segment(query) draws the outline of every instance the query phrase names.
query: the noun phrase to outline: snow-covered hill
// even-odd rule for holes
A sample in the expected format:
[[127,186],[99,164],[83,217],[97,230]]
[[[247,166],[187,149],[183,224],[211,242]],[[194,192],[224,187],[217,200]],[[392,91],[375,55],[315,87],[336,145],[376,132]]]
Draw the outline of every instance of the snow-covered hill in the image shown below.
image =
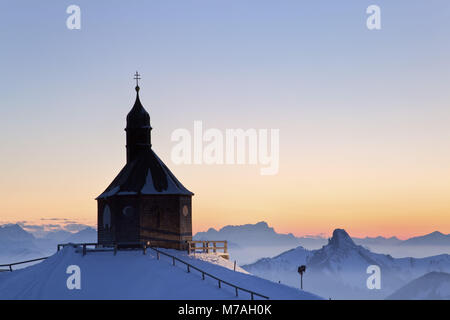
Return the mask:
[[[347,233],[341,229],[336,229],[328,244],[318,250],[309,251],[301,247],[291,250],[270,259],[262,259],[254,264],[243,266],[244,269],[253,274],[279,282],[297,286],[300,280],[297,270],[298,266],[303,264],[307,266],[307,270],[304,276],[304,288],[319,295],[336,299],[382,299],[413,279],[432,271],[450,272],[450,255],[442,255],[425,258],[402,258],[396,259],[388,255],[374,253],[363,247],[356,245]],[[371,265],[378,265],[381,270],[381,289],[368,290],[366,283],[368,276],[367,267]]]
[[[187,274],[186,266],[179,264],[174,267],[171,260],[161,254],[161,260],[157,260],[154,251],[148,250],[145,256],[142,251],[119,251],[116,256],[111,252],[89,252],[83,257],[78,248],[66,247],[43,262],[27,268],[12,272],[0,273],[0,299],[196,299],[236,299],[234,289],[223,284],[220,290],[216,281],[209,278],[202,280],[201,274],[194,270]],[[189,256],[184,252],[173,250],[166,250],[172,254],[211,274],[236,285],[268,296],[272,299],[318,299],[319,297],[304,291],[276,283],[242,272],[231,270],[233,263],[217,257],[210,258],[201,255],[197,257]],[[67,279],[70,275],[65,272],[70,265],[76,265],[80,267],[81,273],[81,290],[68,290],[66,283]],[[249,293],[240,292],[238,299],[250,299]]]
[[441,272],[430,272],[419,278],[412,281],[392,294],[386,299],[395,300],[450,300],[450,274]]

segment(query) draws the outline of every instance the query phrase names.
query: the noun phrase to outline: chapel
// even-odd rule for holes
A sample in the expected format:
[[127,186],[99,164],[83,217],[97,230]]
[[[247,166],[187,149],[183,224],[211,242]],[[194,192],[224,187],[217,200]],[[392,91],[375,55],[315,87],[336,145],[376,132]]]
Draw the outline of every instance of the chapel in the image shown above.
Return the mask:
[[185,188],[153,150],[151,140],[151,133],[150,116],[141,103],[139,95],[139,75],[136,71],[135,77],[136,83],[136,97],[135,102],[126,118],[126,164],[105,191],[96,198],[98,207],[98,244],[107,246],[116,244],[124,246],[145,243],[149,243],[153,246],[183,250],[187,248],[187,241],[192,239],[192,206],[191,201],[193,193]]

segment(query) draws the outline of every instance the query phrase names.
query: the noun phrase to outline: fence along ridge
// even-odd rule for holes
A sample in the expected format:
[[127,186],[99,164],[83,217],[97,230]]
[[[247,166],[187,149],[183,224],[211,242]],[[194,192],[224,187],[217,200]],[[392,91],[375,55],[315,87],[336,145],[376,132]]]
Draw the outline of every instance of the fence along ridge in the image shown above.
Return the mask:
[[[238,291],[240,290],[249,293],[253,301],[255,296],[257,296],[266,299],[271,299],[264,295],[258,293],[251,290],[240,287],[220,278],[213,275],[179,258],[155,248],[144,244],[142,247],[144,254],[146,253],[146,249],[149,248],[157,253],[157,259],[160,260],[160,254],[164,255],[172,259],[172,263],[175,267],[175,260],[187,266],[187,272],[189,273],[192,268],[202,274],[202,280],[205,280],[205,275],[213,279],[218,281],[219,288],[221,288],[223,283],[235,289],[235,295],[238,296]],[[85,256],[87,252],[87,246],[93,246],[98,247],[98,244],[94,243],[80,243],[76,244],[70,243],[68,244],[58,244],[57,248],[59,252],[61,247],[70,246],[82,246],[83,251],[82,252]],[[9,267],[9,270],[0,270],[1,271],[13,271],[12,266],[27,263],[43,260],[47,259],[49,257],[44,257],[40,258],[23,261],[7,264],[0,265],[0,267]],[[114,244],[114,255],[117,252],[119,244]]]

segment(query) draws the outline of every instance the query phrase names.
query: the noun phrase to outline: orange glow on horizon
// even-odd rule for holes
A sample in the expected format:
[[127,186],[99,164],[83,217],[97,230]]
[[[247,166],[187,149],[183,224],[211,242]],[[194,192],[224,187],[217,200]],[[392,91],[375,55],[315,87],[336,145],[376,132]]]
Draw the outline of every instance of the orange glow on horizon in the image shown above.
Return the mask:
[[[450,188],[450,179],[446,179],[439,170],[422,172],[414,168],[397,167],[388,169],[345,167],[335,168],[315,167],[306,161],[299,166],[285,162],[277,176],[260,176],[256,166],[175,166],[165,161],[183,184],[195,193],[193,200],[193,232],[204,231],[211,227],[218,229],[226,225],[236,225],[265,221],[279,233],[292,233],[297,236],[325,234],[329,236],[335,228],[344,228],[353,237],[380,236],[406,238],[429,233],[437,230],[446,234],[450,233],[450,204],[447,199]],[[13,167],[4,176],[5,181],[16,181],[14,186],[0,187],[0,192],[5,195],[0,205],[1,221],[37,220],[44,217],[53,217],[87,221],[91,224],[96,224],[96,202],[94,198],[104,190],[120,169],[123,159],[119,157],[111,166],[99,166],[90,159],[81,159],[75,163],[58,163],[40,167],[38,171],[31,167],[23,174]],[[161,158],[169,159],[165,153]],[[38,188],[34,181],[40,181]]]

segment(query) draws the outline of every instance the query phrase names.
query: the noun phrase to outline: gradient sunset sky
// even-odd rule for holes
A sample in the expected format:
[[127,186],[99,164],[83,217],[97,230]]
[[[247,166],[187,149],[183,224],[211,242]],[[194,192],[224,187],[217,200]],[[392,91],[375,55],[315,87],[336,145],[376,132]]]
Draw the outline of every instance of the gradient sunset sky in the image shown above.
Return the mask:
[[[297,235],[331,233],[334,228],[343,227],[353,236],[397,235],[402,238],[434,231],[450,232],[450,1],[401,0],[283,1],[250,0],[72,1],[9,1],[0,2],[0,222],[37,221],[42,218],[68,218],[90,224],[96,224],[96,197],[106,188],[125,163],[125,118],[135,99],[133,72],[141,72],[141,101],[151,116],[153,148],[183,184],[195,193],[193,200],[193,232],[229,225],[266,221],[279,232],[291,232]],[[202,120],[204,128],[280,129],[280,170],[276,176],[261,176],[256,165],[175,165],[171,160],[171,133],[178,128],[193,130],[194,120]],[[366,27],[366,8],[373,3],[381,7],[382,30],[370,32]],[[81,30],[67,30],[65,9],[72,4],[81,6]]]

